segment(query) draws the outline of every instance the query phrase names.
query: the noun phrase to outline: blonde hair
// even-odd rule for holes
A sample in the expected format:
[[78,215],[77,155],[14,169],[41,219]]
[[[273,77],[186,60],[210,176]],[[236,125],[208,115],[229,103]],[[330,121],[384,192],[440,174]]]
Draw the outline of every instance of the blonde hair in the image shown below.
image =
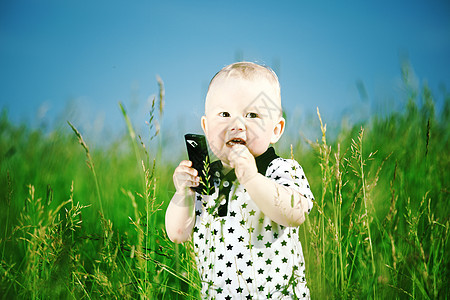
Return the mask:
[[250,62],[236,62],[225,67],[215,74],[211,80],[208,88],[208,92],[216,79],[221,78],[227,78],[231,77],[240,78],[251,80],[262,78],[266,79],[275,87],[277,95],[281,100],[280,91],[280,85],[276,73],[269,67]]

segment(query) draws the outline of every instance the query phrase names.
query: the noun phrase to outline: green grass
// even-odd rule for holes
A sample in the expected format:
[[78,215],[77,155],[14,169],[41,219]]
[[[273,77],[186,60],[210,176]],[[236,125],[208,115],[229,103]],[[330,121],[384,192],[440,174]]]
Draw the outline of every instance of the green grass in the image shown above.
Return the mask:
[[[161,153],[165,149],[154,122],[162,116],[164,89],[159,79],[160,92],[149,115],[150,136],[142,137],[137,135],[124,107],[120,106],[128,133],[105,147],[96,147],[91,150],[75,124],[67,124],[67,131],[45,134],[40,130],[11,124],[5,111],[0,118],[0,294],[4,299],[19,298],[43,299],[48,298],[91,299],[104,298],[197,299],[200,287],[190,243],[175,245],[168,240],[164,230],[164,211],[174,191],[172,175],[175,166],[161,160]],[[375,116],[363,123],[341,131],[333,141],[327,139],[326,126],[319,113],[322,136],[307,143],[299,137],[283,137],[293,142],[292,154],[304,168],[316,199],[314,209],[300,229],[303,248],[307,264],[307,279],[313,298],[362,298],[389,299],[402,298],[433,299],[446,298],[449,293],[449,189],[450,149],[449,144],[450,122],[450,98],[446,96],[442,113],[436,114],[432,92],[425,85],[420,92],[408,88],[404,110],[385,116]],[[289,158],[291,149],[278,148],[279,154]],[[409,81],[404,71],[404,83]]]

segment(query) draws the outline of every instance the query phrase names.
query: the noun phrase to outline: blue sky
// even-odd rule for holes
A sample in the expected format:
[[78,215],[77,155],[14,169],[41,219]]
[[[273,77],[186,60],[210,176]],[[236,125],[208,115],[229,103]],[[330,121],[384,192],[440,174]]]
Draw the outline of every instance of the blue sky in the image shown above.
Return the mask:
[[[282,88],[283,105],[294,130],[298,130],[299,119],[316,119],[315,111],[318,106],[325,120],[339,120],[345,115],[351,122],[379,111],[395,108],[398,95],[402,94],[400,65],[403,58],[408,58],[414,69],[419,85],[428,82],[438,100],[442,98],[441,85],[450,88],[450,5],[448,1],[234,1],[44,1],[2,0],[0,6],[0,108],[7,108],[10,120],[37,126],[44,124],[55,126],[68,119],[87,134],[102,134],[110,136],[125,129],[117,102],[121,101],[125,104],[136,126],[142,126],[148,115],[149,99],[159,91],[155,76],[159,75],[165,83],[166,103],[162,124],[163,128],[183,132],[200,130],[199,119],[203,112],[203,102],[209,79],[222,67],[239,59],[254,61],[270,66],[278,73]],[[364,83],[369,101],[362,101],[356,82]]]

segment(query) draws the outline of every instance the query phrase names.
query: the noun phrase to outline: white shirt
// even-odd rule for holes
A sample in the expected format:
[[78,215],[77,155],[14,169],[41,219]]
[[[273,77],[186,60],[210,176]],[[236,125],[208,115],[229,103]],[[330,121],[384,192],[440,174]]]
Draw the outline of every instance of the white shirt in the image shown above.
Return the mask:
[[[202,280],[202,297],[220,299],[292,299],[294,294],[300,299],[309,298],[309,291],[306,285],[304,257],[298,235],[298,228],[290,227],[285,227],[274,222],[265,216],[248,194],[243,186],[236,181],[227,184],[226,177],[221,184],[222,188],[231,184],[231,189],[228,200],[224,199],[218,204],[219,190],[217,183],[214,194],[210,196],[197,195],[195,208],[197,217],[193,232],[193,239],[198,269]],[[265,176],[280,184],[296,190],[308,199],[308,213],[312,207],[314,200],[304,173],[300,165],[294,160],[276,158],[266,167]],[[218,215],[219,205],[226,206],[225,216],[222,209],[222,216]]]

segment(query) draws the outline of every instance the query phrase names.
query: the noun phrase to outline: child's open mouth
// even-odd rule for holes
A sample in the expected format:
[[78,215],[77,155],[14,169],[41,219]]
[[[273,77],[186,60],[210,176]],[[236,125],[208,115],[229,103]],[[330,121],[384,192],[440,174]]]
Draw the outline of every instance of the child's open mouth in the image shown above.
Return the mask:
[[246,141],[244,139],[240,138],[234,138],[230,140],[225,144],[230,147],[231,147],[238,144],[242,145],[246,145]]

